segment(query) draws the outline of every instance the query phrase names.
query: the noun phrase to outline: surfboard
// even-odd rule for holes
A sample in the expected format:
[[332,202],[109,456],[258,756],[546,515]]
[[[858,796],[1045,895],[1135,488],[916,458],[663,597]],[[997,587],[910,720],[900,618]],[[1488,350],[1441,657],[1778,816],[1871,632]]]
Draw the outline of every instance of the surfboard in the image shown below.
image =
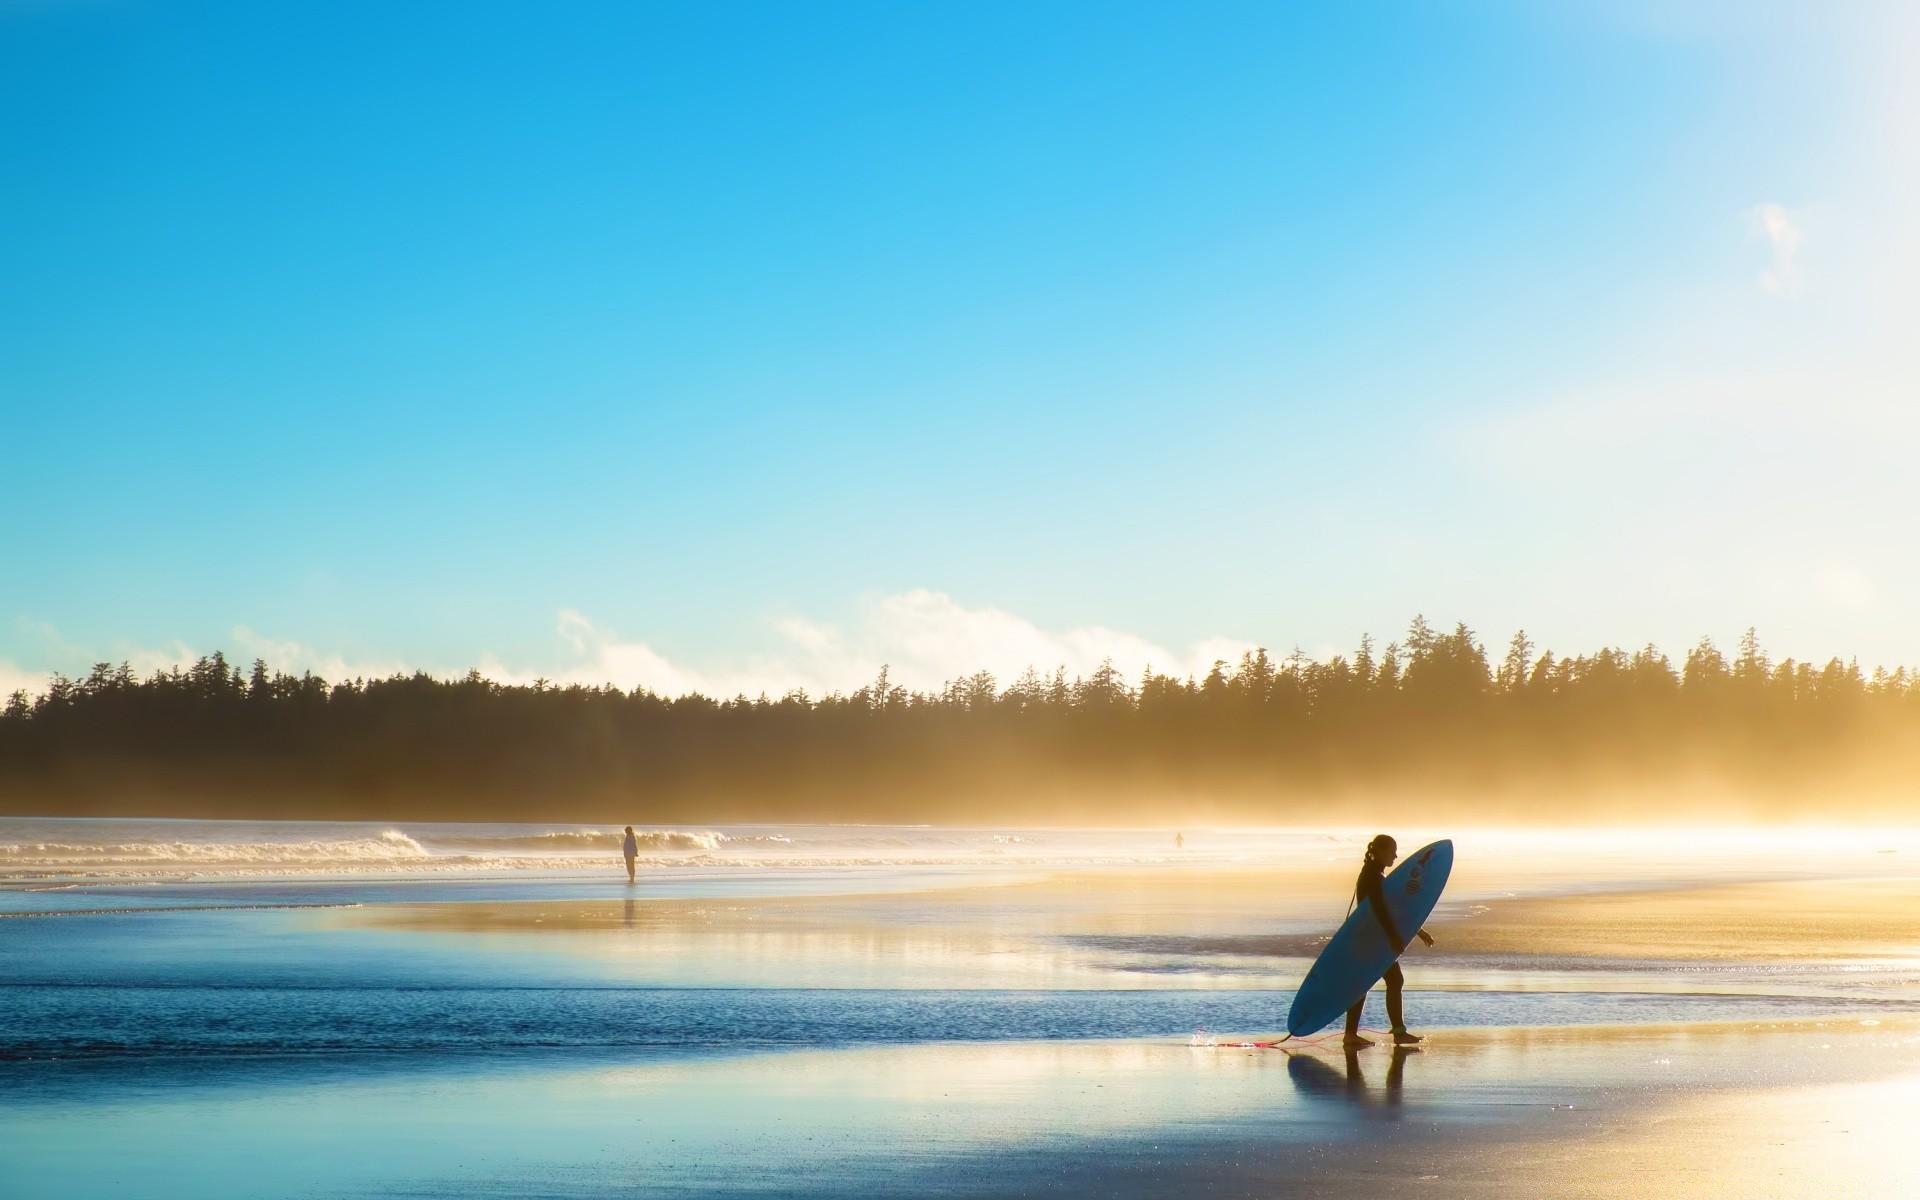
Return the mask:
[[[1296,993],[1286,1025],[1291,1036],[1302,1037],[1315,1033],[1336,1021],[1380,979],[1397,958],[1369,902],[1362,899],[1324,947]],[[1383,881],[1383,894],[1397,930],[1411,941],[1430,916],[1449,877],[1453,861],[1453,842],[1443,839],[1410,853]]]

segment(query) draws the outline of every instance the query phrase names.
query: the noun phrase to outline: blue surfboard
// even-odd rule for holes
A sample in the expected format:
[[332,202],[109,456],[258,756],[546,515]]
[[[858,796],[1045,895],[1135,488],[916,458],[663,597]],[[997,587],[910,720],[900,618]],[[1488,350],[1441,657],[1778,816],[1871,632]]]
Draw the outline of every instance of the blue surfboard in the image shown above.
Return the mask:
[[[1299,1037],[1315,1033],[1333,1023],[1382,978],[1397,957],[1368,901],[1362,899],[1324,947],[1297,991],[1288,1017],[1288,1034]],[[1410,941],[1429,918],[1449,877],[1453,861],[1453,842],[1442,839],[1409,854],[1383,881],[1383,894],[1397,930]]]

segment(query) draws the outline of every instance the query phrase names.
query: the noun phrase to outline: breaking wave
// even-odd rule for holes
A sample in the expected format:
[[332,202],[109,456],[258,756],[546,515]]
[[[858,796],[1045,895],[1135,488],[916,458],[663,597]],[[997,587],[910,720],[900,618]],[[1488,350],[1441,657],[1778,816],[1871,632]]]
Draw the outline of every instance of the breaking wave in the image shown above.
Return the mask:
[[[343,822],[193,821],[0,817],[0,885],[45,887],[66,882],[200,880],[222,877],[563,873],[619,872],[622,827],[438,822],[394,826]],[[868,826],[693,827],[636,829],[641,864],[648,867],[740,869],[995,866],[1061,866],[1162,861],[1168,847],[1154,834],[1078,835],[1065,832]]]
[[[297,840],[255,836],[196,840],[175,837],[123,838],[96,841],[22,839],[0,842],[0,881],[63,878],[140,878],[325,873],[565,870],[619,858],[624,830],[566,829],[495,834],[416,829],[411,833],[389,827],[376,833]],[[640,854],[650,865],[701,865],[739,861],[731,855],[779,854],[792,840],[776,833],[730,835],[712,830],[655,829],[635,832]]]
[[194,842],[181,840],[104,843],[76,843],[54,842],[0,844],[0,861],[22,864],[32,863],[86,865],[277,863],[297,864],[388,863],[414,862],[431,857],[430,852],[411,836],[390,828],[373,837],[295,842]]
[[[624,831],[578,830],[559,830],[530,835],[455,837],[432,839],[437,844],[455,848],[494,853],[521,851],[544,854],[565,854],[569,852],[619,852],[624,839]],[[731,842],[753,842],[767,840],[759,838],[732,838],[716,831],[636,830],[636,840],[641,851],[670,850],[712,852]]]

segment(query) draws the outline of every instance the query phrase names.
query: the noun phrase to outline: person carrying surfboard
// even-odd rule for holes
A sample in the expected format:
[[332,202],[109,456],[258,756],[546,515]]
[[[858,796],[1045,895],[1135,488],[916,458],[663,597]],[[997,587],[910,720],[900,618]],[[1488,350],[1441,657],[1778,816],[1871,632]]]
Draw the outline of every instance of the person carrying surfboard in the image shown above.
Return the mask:
[[[1369,842],[1354,890],[1354,903],[1365,901],[1378,920],[1393,950],[1396,959],[1382,977],[1386,985],[1386,1005],[1394,1045],[1418,1044],[1422,1039],[1407,1030],[1404,1021],[1402,998],[1404,977],[1397,959],[1405,951],[1407,942],[1397,928],[1384,893],[1384,875],[1397,858],[1397,843],[1390,835],[1379,834]],[[1358,1032],[1365,999],[1364,992],[1347,1011],[1343,1045],[1350,1050],[1374,1044]],[[1427,946],[1433,945],[1433,938],[1422,928],[1415,933]]]

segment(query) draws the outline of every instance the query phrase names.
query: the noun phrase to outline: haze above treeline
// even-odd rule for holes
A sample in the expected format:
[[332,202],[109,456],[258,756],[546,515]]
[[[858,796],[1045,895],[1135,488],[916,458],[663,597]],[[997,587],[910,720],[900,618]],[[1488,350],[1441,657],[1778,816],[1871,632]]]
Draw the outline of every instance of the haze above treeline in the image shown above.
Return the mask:
[[221,653],[141,679],[126,665],[99,664],[84,680],[55,676],[40,697],[15,692],[0,714],[0,809],[15,814],[490,820],[1050,821],[1100,823],[1190,819],[1330,823],[1416,813],[1508,821],[1701,817],[1903,819],[1920,813],[1920,671],[1769,659],[1752,630],[1730,654],[1705,639],[1677,661],[1651,646],[1565,657],[1538,650],[1522,632],[1495,658],[1465,624],[1444,632],[1417,617],[1402,640],[1321,661],[1252,652],[1199,678],[1123,677],[1108,664],[1083,678],[1031,669],[1009,682],[983,672],[919,693],[879,678],[847,695],[716,698],[604,687],[499,684],[476,673],[445,680],[422,673],[348,682],[233,665]]

